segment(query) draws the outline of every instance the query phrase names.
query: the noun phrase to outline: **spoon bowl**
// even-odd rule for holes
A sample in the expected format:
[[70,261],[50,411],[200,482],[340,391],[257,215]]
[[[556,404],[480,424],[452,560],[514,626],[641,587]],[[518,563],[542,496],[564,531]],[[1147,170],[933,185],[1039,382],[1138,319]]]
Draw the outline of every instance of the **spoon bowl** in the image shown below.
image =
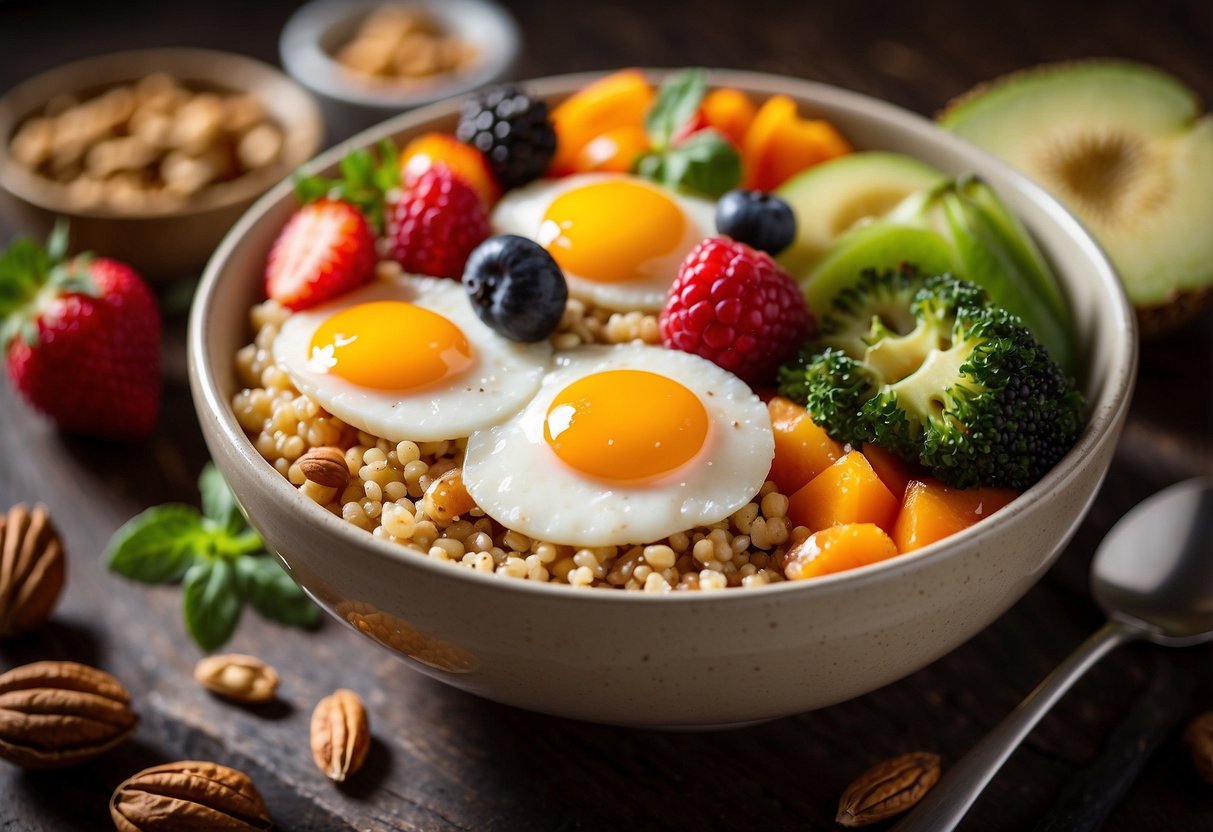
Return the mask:
[[1213,639],[1213,479],[1199,478],[1174,485],[1136,506],[1116,524],[1101,545],[1092,565],[1091,588],[1095,599],[1110,617],[1141,629],[1148,640],[1169,646],[1185,646]]
[[1213,640],[1213,479],[1195,478],[1170,487],[1142,502],[1118,521],[1100,545],[1091,567],[1091,589],[1098,603],[1109,614],[1109,621],[1070,655],[1021,704],[949,771],[893,832],[948,832],[956,827],[1001,766],[1042,717],[1086,671],[1111,650],[1130,641],[1148,640],[1164,646],[1185,647]]

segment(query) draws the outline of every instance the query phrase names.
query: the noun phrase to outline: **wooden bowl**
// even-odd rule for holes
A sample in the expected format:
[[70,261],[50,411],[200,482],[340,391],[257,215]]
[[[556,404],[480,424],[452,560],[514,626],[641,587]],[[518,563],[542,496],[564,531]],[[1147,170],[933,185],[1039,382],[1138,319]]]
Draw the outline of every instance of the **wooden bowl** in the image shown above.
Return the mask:
[[[122,52],[86,59],[43,73],[11,89],[0,102],[0,209],[17,228],[35,235],[45,235],[59,216],[70,220],[72,251],[88,250],[129,263],[151,280],[171,278],[199,270],[225,233],[257,197],[313,155],[321,145],[324,127],[320,111],[308,93],[276,69],[245,56],[209,50],[173,48]],[[66,93],[85,98],[116,85],[135,81],[155,72],[167,73],[192,89],[250,93],[257,96],[284,134],[283,150],[277,163],[204,189],[180,207],[124,210],[104,204],[84,208],[72,203],[62,187],[11,159],[8,145],[18,126],[54,97]]]

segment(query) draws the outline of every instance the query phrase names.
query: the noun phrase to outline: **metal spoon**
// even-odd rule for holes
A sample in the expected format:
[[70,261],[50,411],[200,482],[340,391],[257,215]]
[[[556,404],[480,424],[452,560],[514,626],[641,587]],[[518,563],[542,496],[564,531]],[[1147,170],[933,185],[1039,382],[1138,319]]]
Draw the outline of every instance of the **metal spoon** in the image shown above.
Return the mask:
[[958,825],[987,784],[1040,719],[1085,672],[1111,650],[1130,641],[1147,640],[1164,646],[1185,647],[1213,639],[1213,479],[1199,478],[1176,484],[1149,498],[1126,514],[1103,540],[1092,563],[1091,586],[1094,597],[1110,618],[1054,671],[1023,702],[948,772],[893,832],[948,832]]

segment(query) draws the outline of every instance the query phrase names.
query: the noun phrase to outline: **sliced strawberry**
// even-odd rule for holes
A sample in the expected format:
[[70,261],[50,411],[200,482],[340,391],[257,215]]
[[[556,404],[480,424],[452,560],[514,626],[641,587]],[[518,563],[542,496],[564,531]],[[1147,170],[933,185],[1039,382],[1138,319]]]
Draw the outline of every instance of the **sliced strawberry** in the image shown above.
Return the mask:
[[376,260],[374,236],[363,212],[345,201],[322,199],[302,206],[282,229],[271,250],[266,267],[266,295],[287,307],[296,310],[311,307],[349,291],[371,280]]
[[130,267],[117,261],[80,256],[71,261],[64,260],[66,233],[57,229],[45,251],[29,240],[17,240],[0,258],[0,341],[13,385],[31,405],[49,416],[66,432],[109,438],[128,439],[144,437],[154,428],[159,408],[161,331],[156,301],[144,282]]

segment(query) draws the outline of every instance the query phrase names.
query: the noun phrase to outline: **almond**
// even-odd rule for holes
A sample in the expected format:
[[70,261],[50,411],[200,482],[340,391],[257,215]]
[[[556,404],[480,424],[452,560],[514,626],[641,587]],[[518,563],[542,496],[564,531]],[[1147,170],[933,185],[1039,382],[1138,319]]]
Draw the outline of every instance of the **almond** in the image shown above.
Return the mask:
[[315,763],[327,777],[340,783],[358,770],[365,760],[370,744],[369,724],[365,709],[357,694],[347,689],[339,689],[318,703],[313,713],[311,725],[311,746]]
[[306,452],[297,462],[305,478],[319,485],[338,489],[342,489],[350,482],[350,473],[342,450],[335,447],[316,447]]
[[248,703],[259,703],[272,700],[276,694],[279,678],[274,668],[253,656],[242,654],[226,654],[205,657],[196,664],[194,675],[196,680],[209,690],[219,695],[236,701]]

